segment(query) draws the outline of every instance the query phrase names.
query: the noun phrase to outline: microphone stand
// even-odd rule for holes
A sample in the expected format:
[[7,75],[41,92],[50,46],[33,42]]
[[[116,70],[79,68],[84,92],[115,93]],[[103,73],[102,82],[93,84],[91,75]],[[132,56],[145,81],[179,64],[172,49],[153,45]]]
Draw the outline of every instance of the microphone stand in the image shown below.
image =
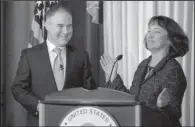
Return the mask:
[[115,65],[118,60],[118,58],[114,63],[112,67],[112,68],[108,81],[106,85],[108,87],[111,76]]
[[118,55],[112,67],[111,73],[109,77],[107,84],[106,82],[106,86],[107,88],[109,83],[113,70],[116,63],[117,62],[122,59],[123,55],[119,55],[119,57]]

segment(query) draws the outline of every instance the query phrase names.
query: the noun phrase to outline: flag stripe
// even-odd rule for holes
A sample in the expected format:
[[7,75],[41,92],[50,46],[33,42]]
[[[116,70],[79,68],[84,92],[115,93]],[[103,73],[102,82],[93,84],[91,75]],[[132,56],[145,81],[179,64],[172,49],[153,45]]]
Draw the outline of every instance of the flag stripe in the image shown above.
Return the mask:
[[35,38],[37,38],[41,43],[43,40],[42,29],[40,29],[40,25],[36,22],[33,20],[32,27],[32,31],[34,31],[34,34],[33,34]]
[[35,37],[34,36],[34,31],[31,30],[30,33],[30,43],[32,47],[37,45],[41,42]]
[[43,24],[44,24],[44,19],[46,10],[47,10],[51,7],[56,5],[59,2],[57,1],[36,1],[35,6],[33,18],[31,28],[29,39],[29,44],[28,46],[29,48],[41,43],[43,43],[45,38],[46,38],[46,31]]

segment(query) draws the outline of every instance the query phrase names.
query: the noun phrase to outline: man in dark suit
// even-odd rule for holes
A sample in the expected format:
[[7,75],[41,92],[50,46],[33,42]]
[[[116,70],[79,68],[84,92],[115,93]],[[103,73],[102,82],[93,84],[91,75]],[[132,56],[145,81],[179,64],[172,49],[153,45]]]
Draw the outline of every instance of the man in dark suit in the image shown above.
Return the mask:
[[13,84],[11,88],[15,100],[19,102],[28,112],[28,125],[38,125],[38,116],[37,112],[38,108],[38,100],[42,100],[47,94],[69,88],[76,87],[83,87],[87,89],[94,89],[98,87],[92,77],[91,66],[87,52],[82,52],[71,46],[67,44],[71,39],[73,31],[72,24],[72,16],[70,12],[67,8],[57,5],[59,6],[52,7],[46,14],[46,22],[45,24],[48,34],[46,42],[43,43],[36,46],[22,51],[21,56],[15,78]]

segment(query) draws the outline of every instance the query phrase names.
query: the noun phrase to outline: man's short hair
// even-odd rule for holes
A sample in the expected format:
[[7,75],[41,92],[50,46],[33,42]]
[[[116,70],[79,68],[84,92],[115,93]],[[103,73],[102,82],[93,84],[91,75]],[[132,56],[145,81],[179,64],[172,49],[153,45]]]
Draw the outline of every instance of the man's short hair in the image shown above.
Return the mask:
[[57,11],[62,10],[66,11],[68,13],[72,16],[72,14],[69,7],[65,5],[61,4],[58,4],[52,7],[46,12],[45,17],[45,21],[50,17],[54,15]]

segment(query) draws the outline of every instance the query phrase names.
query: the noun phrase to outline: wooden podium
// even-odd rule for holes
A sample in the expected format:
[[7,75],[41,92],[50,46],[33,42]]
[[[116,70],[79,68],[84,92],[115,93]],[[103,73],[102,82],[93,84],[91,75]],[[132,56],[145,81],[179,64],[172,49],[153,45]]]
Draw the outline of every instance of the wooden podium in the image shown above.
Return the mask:
[[47,95],[43,101],[40,101],[39,122],[39,126],[141,126],[140,105],[135,102],[134,96],[118,91],[111,89],[98,87],[100,88],[93,90],[88,90],[78,87],[80,88],[75,88],[67,89],[63,91],[54,93]]

